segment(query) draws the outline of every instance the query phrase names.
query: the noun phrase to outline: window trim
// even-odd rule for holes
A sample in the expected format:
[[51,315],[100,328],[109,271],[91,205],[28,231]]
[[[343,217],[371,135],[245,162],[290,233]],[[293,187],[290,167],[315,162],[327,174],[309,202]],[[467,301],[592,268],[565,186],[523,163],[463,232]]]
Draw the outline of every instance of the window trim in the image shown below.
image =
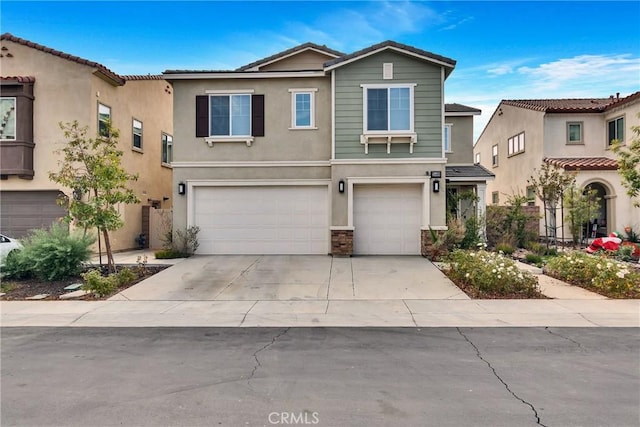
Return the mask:
[[[252,137],[252,97],[253,91],[248,90],[246,91],[225,91],[218,93],[215,91],[207,91],[209,106],[209,136],[206,141],[217,141],[223,140],[226,141],[238,139],[244,141]],[[226,135],[212,135],[211,122],[211,101],[213,97],[225,97],[225,96],[229,98],[229,130],[230,134]],[[249,112],[248,116],[249,122],[249,129],[248,134],[238,135],[231,134],[233,125],[232,104],[232,97],[239,97],[241,96],[246,96],[249,100]]]
[[492,146],[492,166],[494,167],[498,167],[499,163],[499,148],[498,144],[496,144]]
[[[623,115],[607,120],[606,133],[607,147],[610,147],[613,140],[617,140],[620,144],[624,144],[625,130],[624,128],[625,124],[625,115]],[[622,138],[618,138],[617,132],[618,128],[616,123],[615,127],[616,135],[615,139],[610,137],[609,130],[610,123],[619,121],[620,119],[622,122],[622,134],[623,132]]]
[[[453,153],[452,146],[452,133],[451,135],[453,123],[445,123],[443,127],[443,149],[444,153]],[[448,150],[446,141],[447,142],[445,138],[445,134],[444,129],[447,128],[448,130]]]
[[[363,90],[363,135],[382,135],[411,134],[415,134],[415,91],[416,83],[388,83],[386,84],[362,84],[360,85]],[[409,129],[405,130],[368,130],[368,89],[386,89],[388,90],[393,88],[409,88]],[[390,102],[390,97],[388,97],[386,102]],[[386,114],[390,114],[390,109],[388,109]],[[390,122],[389,120],[386,127],[389,127]]]
[[98,125],[97,131],[98,135],[102,136],[103,137],[107,137],[110,135],[103,135],[101,132],[100,126],[103,121],[100,116],[100,108],[101,106],[107,108],[109,112],[107,120],[109,120],[113,124],[112,107],[99,101],[98,100],[97,113],[97,127]]
[[480,164],[481,162],[481,153],[479,152],[475,154],[475,164]]
[[[288,90],[291,94],[291,125],[289,130],[314,130],[318,129],[316,125],[315,116],[315,93],[319,90],[316,88],[292,88]],[[298,112],[296,106],[297,106],[296,99],[298,94],[306,94],[310,95],[310,125],[298,126],[297,123],[297,116]]]
[[492,194],[492,204],[495,205],[499,205],[499,192],[497,191],[493,191]]
[[[143,150],[143,123],[141,120],[137,119],[134,117],[132,117],[132,150],[142,152]],[[136,128],[135,125],[136,122],[140,123],[140,128],[139,126],[140,132],[139,131],[140,140],[140,145],[139,147],[135,145]]]
[[[510,137],[507,141],[508,153],[508,158],[525,152],[525,130],[519,133]],[[515,148],[516,142],[518,146],[516,150],[516,146]]]
[[[569,145],[584,145],[584,138],[583,134],[584,130],[584,122],[582,121],[570,121],[566,122],[566,144]],[[570,132],[571,126],[574,126],[577,125],[580,127],[580,131],[579,140],[575,141],[570,140]]]
[[[3,136],[4,130],[0,134],[0,140],[5,141],[13,141],[17,140],[17,131],[18,131],[17,127],[18,123],[17,118],[17,97],[13,96],[2,96],[0,99],[3,100],[13,100],[13,107],[8,111],[14,113],[12,114],[7,114],[7,119],[9,119],[11,115],[13,115],[13,132],[14,134],[12,138],[8,138]],[[4,124],[4,117],[0,117],[0,119]]]
[[[173,145],[173,136],[167,132],[161,131],[161,165],[167,167],[171,167],[172,158],[173,150],[172,151]],[[165,146],[165,138],[166,136],[167,158],[168,162],[164,162]]]

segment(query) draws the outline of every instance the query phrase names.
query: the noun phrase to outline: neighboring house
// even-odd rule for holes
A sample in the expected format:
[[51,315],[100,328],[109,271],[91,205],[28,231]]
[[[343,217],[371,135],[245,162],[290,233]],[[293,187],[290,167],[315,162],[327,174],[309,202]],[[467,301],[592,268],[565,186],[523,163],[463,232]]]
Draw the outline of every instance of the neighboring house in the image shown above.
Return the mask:
[[[534,189],[526,182],[545,162],[568,171],[577,171],[577,186],[595,190],[601,201],[595,208],[590,223],[597,222],[597,236],[603,236],[627,226],[640,227],[640,209],[634,207],[622,184],[618,173],[616,156],[609,147],[613,139],[627,144],[633,137],[632,127],[640,125],[640,91],[626,97],[579,99],[502,100],[478,140],[474,149],[475,159],[494,173],[497,178],[487,186],[490,203],[504,205],[508,196],[518,193],[530,197],[532,203],[542,206],[541,200],[536,199]],[[556,227],[562,227],[561,215],[558,210]],[[544,221],[541,220],[540,233],[544,235]],[[565,226],[565,237],[570,237],[570,230]]]
[[111,244],[114,251],[137,247],[135,239],[144,229],[142,223],[143,205],[167,208],[171,206],[172,171],[170,167],[172,144],[172,87],[160,76],[121,76],[99,64],[7,34],[0,36],[2,71],[0,82],[0,114],[2,129],[0,134],[1,180],[0,201],[1,205],[0,226],[2,233],[15,237],[22,237],[31,229],[49,225],[66,214],[65,210],[56,204],[56,199],[62,194],[73,198],[73,189],[63,188],[49,180],[49,172],[59,170],[60,155],[54,153],[64,145],[64,135],[58,124],[77,120],[81,126],[88,126],[88,136],[94,138],[100,126],[108,118],[120,132],[120,148],[123,152],[122,165],[131,173],[139,173],[139,180],[130,184],[142,204],[123,206],[120,210],[125,226],[111,235]]
[[[456,65],[454,60],[390,40],[348,55],[309,42],[232,71],[167,70],[163,75],[174,87],[174,123],[177,145],[174,155],[174,228],[199,227],[200,254],[424,254],[429,244],[429,229],[446,230],[446,155],[442,138],[445,121],[444,82]],[[471,122],[476,110],[457,111],[454,107],[451,113],[451,142],[456,162],[472,163],[472,127],[455,123]],[[458,146],[457,136],[469,138],[468,147]],[[464,176],[474,186],[474,176]]]

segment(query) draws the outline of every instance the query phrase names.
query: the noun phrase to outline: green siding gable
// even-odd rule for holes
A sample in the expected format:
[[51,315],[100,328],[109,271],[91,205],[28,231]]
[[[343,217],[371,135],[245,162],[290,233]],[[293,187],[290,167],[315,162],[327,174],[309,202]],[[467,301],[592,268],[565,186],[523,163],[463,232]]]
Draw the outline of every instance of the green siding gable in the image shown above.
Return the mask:
[[[442,158],[442,108],[441,67],[421,60],[393,52],[385,51],[340,67],[335,70],[335,155],[336,159],[362,158]],[[360,140],[360,136],[363,132],[363,91],[362,84],[395,84],[399,83],[416,83],[414,90],[414,127],[419,139],[414,146],[413,154],[409,154],[409,144],[392,144],[390,154],[386,154],[386,145],[370,145],[368,156]],[[383,63],[393,63],[393,80],[382,80]]]

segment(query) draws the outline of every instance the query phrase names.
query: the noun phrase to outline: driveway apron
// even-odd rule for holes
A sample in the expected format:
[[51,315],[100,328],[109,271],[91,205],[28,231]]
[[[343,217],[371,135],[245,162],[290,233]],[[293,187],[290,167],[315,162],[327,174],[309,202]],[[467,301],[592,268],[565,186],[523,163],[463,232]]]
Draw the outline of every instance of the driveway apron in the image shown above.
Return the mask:
[[163,271],[116,295],[111,299],[182,301],[304,301],[361,300],[440,299],[469,299],[466,295],[461,291],[428,260],[417,256],[370,256],[343,258],[317,255],[255,255],[228,255],[224,256],[194,256]]

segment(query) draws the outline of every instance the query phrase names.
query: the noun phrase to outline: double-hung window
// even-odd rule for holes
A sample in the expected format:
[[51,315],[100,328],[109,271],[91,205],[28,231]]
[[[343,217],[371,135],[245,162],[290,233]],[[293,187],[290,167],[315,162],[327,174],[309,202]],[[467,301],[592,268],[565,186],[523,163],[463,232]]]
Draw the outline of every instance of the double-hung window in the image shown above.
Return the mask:
[[136,119],[132,119],[132,133],[133,147],[136,149],[141,150],[142,148],[142,135],[143,127],[142,122]]
[[318,89],[289,89],[292,95],[292,120],[291,129],[315,129],[315,93]]
[[162,145],[161,151],[162,159],[161,158],[162,164],[169,165],[172,161],[172,151],[173,139],[171,135],[162,132],[162,137],[161,141]]
[[210,136],[239,136],[243,137],[251,135],[251,94],[231,94],[229,95],[211,95],[209,99],[210,101]]
[[498,146],[497,144],[492,146],[492,166],[497,167],[498,165]]
[[0,100],[0,139],[5,140],[16,140],[16,97],[2,97]]
[[98,106],[98,134],[103,137],[108,137],[109,135],[108,129],[111,122],[111,108],[103,104],[99,103]]
[[624,140],[624,117],[619,117],[608,122],[608,136],[607,141],[610,146],[614,140],[616,140],[622,143]]
[[402,132],[406,133],[413,132],[413,124],[414,108],[413,101],[414,97],[413,93],[414,85],[363,85],[364,91],[364,133],[389,133]]

